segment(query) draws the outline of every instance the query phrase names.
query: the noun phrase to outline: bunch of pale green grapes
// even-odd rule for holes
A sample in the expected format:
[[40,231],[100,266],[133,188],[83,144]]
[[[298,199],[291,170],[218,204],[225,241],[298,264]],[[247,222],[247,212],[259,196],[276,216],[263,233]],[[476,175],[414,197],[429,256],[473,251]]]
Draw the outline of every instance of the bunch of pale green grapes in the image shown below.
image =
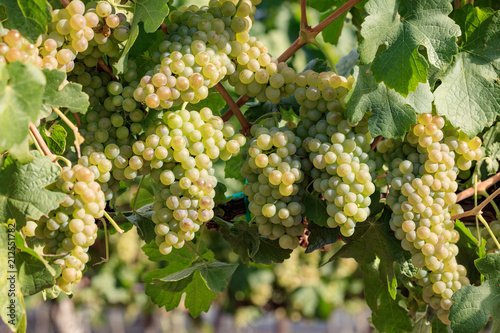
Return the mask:
[[[495,253],[499,251],[499,249],[496,244],[494,240],[491,236],[487,229],[486,228],[481,231],[481,237],[485,239],[486,243],[486,251],[489,253]],[[500,221],[496,220],[489,223],[489,226],[493,234],[497,239],[497,241],[500,237]]]
[[154,213],[152,219],[155,224],[156,242],[162,254],[169,254],[173,248],[180,248],[188,241],[192,240],[203,222],[209,222],[214,216],[213,209],[215,205],[214,200],[217,180],[214,175],[213,162],[220,158],[227,161],[232,155],[237,155],[246,141],[245,137],[240,134],[235,134],[234,126],[230,123],[224,123],[220,117],[214,116],[210,108],[203,108],[199,112],[183,110],[164,112],[163,119],[156,127],[146,130],[146,140],[135,142],[132,148],[134,154],[129,161],[129,166],[140,169],[145,162],[149,162],[152,177],[159,185],[153,206]]
[[453,302],[451,298],[454,292],[460,289],[462,285],[468,285],[469,281],[466,276],[466,269],[455,260],[459,250],[456,245],[460,235],[455,229],[451,217],[463,211],[460,205],[456,204],[456,191],[458,187],[456,180],[458,168],[455,163],[454,153],[445,142],[443,131],[446,122],[442,117],[429,114],[421,114],[417,116],[418,122],[407,135],[403,143],[382,143],[380,151],[388,155],[389,165],[389,172],[386,177],[386,181],[390,188],[386,201],[393,211],[390,223],[391,229],[395,231],[395,237],[401,241],[402,248],[412,253],[412,263],[421,270],[415,275],[423,289],[423,299],[438,311],[438,317],[448,325],[449,310]]
[[247,182],[244,186],[243,192],[249,197],[249,210],[254,216],[259,229],[259,233],[271,239],[278,239],[281,247],[287,249],[295,249],[299,244],[298,238],[303,232],[302,215],[306,208],[301,202],[299,197],[303,188],[302,183],[305,179],[300,157],[296,156],[297,147],[301,146],[301,140],[287,127],[277,128],[275,122],[271,119],[266,119],[264,126],[257,124],[253,125],[251,131],[254,138],[249,142],[248,155],[241,168],[242,176],[246,178]]
[[472,139],[469,139],[466,134],[461,131],[453,128],[450,124],[443,129],[443,133],[445,138],[445,143],[448,145],[449,149],[455,153],[455,159],[457,167],[461,170],[471,170],[472,161],[478,161],[482,156],[482,151],[480,147],[482,143],[480,138],[476,136]]
[[300,105],[299,114],[301,120],[297,127],[297,133],[303,140],[303,148],[309,159],[310,164],[304,163],[313,181],[313,188],[327,201],[328,225],[333,228],[340,226],[340,230],[343,236],[348,237],[354,233],[356,223],[365,221],[370,213],[369,207],[371,203],[370,195],[375,192],[375,186],[372,180],[375,176],[376,166],[370,144],[373,139],[367,128],[368,116],[356,123],[350,123],[344,112],[345,105],[344,98],[351,88],[354,81],[353,77],[346,78],[336,75],[332,72],[317,73],[312,71],[307,71],[297,75],[295,97]]
[[183,102],[196,103],[208,97],[208,88],[212,87],[223,79],[226,75],[234,73],[235,67],[228,56],[231,51],[232,42],[238,39],[248,40],[248,31],[252,24],[252,16],[255,12],[255,7],[250,0],[244,0],[237,6],[238,1],[211,1],[209,7],[187,6],[182,6],[170,13],[169,18],[170,23],[167,27],[168,34],[159,46],[159,50],[153,54],[152,60],[158,64],[142,78],[134,93],[134,98],[139,102],[144,102],[150,108],[168,109],[173,105],[177,105]]
[[74,69],[68,74],[67,81],[78,83],[82,85],[82,91],[86,93],[89,97],[89,103],[91,108],[104,104],[105,99],[110,96],[107,90],[107,85],[112,80],[108,73],[99,71],[94,67],[89,67],[85,65],[83,61],[77,60],[75,63]]
[[37,221],[28,221],[21,231],[28,237],[34,237],[44,240],[43,253],[63,256],[54,261],[62,266],[62,272],[56,283],[64,292],[71,292],[73,285],[79,283],[86,264],[89,260],[88,249],[96,241],[97,229],[95,219],[103,217],[105,205],[105,196],[100,186],[95,180],[94,172],[80,165],[76,165],[72,168],[66,167],[62,169],[61,176],[55,183],[54,187],[68,195],[56,210],[50,212],[48,217],[43,216]]
[[20,32],[14,29],[11,30],[5,29],[0,29],[0,63],[10,63],[16,61],[20,61],[24,63],[31,63],[39,68],[43,68],[43,62],[41,57],[40,57],[38,48],[41,42],[41,38],[34,44],[23,38]]
[[287,97],[294,93],[296,87],[295,82],[296,73],[294,69],[290,67],[284,62],[278,63],[278,60],[270,55],[267,48],[256,37],[251,37],[247,43],[233,42],[231,52],[229,56],[238,64],[235,72],[229,76],[228,82],[235,87],[235,91],[240,95],[247,95],[251,97],[255,97],[261,102],[269,101],[274,104],[280,103],[281,98]]
[[57,69],[69,72],[74,68],[74,62],[78,54],[88,67],[92,67],[97,65],[99,57],[106,53],[109,57],[116,57],[120,51],[119,43],[127,39],[129,32],[129,24],[126,20],[126,16],[122,14],[113,14],[114,8],[108,1],[91,2],[86,6],[81,0],[72,0],[66,8],[54,10],[52,14],[52,20],[49,24],[47,33],[41,36],[41,45],[40,54],[43,58],[42,63],[42,68]]

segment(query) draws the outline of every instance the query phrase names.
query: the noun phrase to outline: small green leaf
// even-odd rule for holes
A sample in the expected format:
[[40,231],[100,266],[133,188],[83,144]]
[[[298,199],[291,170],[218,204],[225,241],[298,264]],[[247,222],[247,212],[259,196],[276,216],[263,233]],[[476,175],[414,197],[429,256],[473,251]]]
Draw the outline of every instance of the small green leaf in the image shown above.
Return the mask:
[[65,152],[67,132],[63,126],[56,124],[49,127],[51,128],[47,128],[48,124],[47,124],[41,129],[41,134],[51,152],[58,155],[61,155]]
[[271,240],[265,237],[260,236],[260,241],[259,248],[256,253],[252,258],[255,263],[271,264],[273,262],[280,263],[289,258],[292,250],[285,249],[281,248],[278,240]]
[[[329,25],[322,31],[322,34],[324,41],[333,45],[337,45],[340,36],[342,31],[347,14],[347,11]],[[320,22],[326,18],[336,10],[330,10],[330,11],[323,13],[320,18]]]
[[240,168],[243,163],[244,162],[242,157],[241,154],[240,155],[234,156],[232,158],[225,162],[224,172],[225,174],[225,178],[232,178],[236,179],[241,180],[242,176],[241,175]]
[[323,227],[319,226],[313,222],[309,221],[307,227],[310,232],[308,239],[309,243],[305,253],[310,253],[325,246],[326,245],[334,243],[339,239],[340,232],[339,228],[335,228]]
[[214,217],[214,221],[218,224],[221,235],[230,245],[231,249],[242,258],[241,259],[244,264],[248,264],[252,257],[255,255],[259,248],[260,240],[257,226],[244,221],[236,221],[233,225],[219,218]]
[[150,212],[142,212],[138,211],[137,213],[133,213],[129,215],[125,215],[126,219],[130,222],[137,227],[138,233],[141,238],[147,243],[149,243],[155,239],[156,235],[154,228],[155,224],[153,223],[152,218],[153,212],[149,211]]
[[45,289],[53,286],[61,272],[61,265],[55,264],[51,268],[51,270],[47,269],[48,263],[42,261],[28,253],[24,252],[21,252],[16,255],[16,262],[21,292],[25,295],[33,295]]
[[329,66],[326,60],[317,58],[311,61],[307,64],[302,72],[304,72],[308,70],[312,70],[319,73],[323,72],[327,72],[332,70]]
[[327,221],[329,217],[326,208],[326,201],[312,195],[307,192],[305,192],[303,196],[303,203],[306,208],[305,215],[308,220],[312,221],[319,226],[324,227],[328,227]]
[[227,188],[225,184],[221,182],[218,182],[215,188],[215,196],[213,199],[216,205],[217,204],[221,204],[225,203],[229,201],[226,197],[226,194]]
[[66,77],[65,73],[55,69],[54,70],[44,69],[43,74],[45,75],[47,84],[44,92],[42,109],[44,116],[48,116],[52,111],[53,106],[59,108],[64,107],[69,109],[73,112],[78,112],[82,114],[86,113],[89,107],[89,96],[82,91],[82,85],[70,82],[61,87]]
[[450,309],[450,319],[453,332],[460,333],[475,333],[480,331],[487,323],[491,316],[493,319],[493,325],[498,327],[500,319],[498,317],[500,310],[500,276],[498,273],[500,270],[500,253],[489,254],[484,258],[476,260],[476,267],[485,277],[486,281],[480,286],[464,286],[452,295],[453,304]]
[[264,103],[260,103],[247,109],[244,114],[246,119],[250,122],[254,122],[256,121],[261,117],[268,114],[275,113],[279,116],[279,109],[277,105],[271,103],[271,102],[268,101]]
[[201,275],[199,271],[196,271],[193,276],[193,281],[189,284],[185,290],[186,292],[186,296],[184,304],[185,306],[193,317],[197,317],[203,312],[207,312],[210,308],[212,302],[214,301],[218,294],[210,290],[207,286],[206,282]]
[[[451,62],[452,56],[458,52],[457,43],[457,38],[460,34],[460,29],[448,15],[453,9],[449,0],[372,0],[366,4],[367,16],[362,26],[361,34],[363,38],[358,49],[362,63],[367,64],[372,62],[371,69],[377,82],[384,82],[388,88],[392,88],[406,97],[410,91],[415,91],[419,83],[425,83],[427,79],[427,61],[434,66],[443,69]],[[419,47],[425,47],[427,57],[423,56],[419,51]],[[378,53],[380,45],[387,46],[386,50]]]
[[66,196],[66,194],[59,192],[53,192],[44,188],[48,185],[51,184],[57,180],[61,171],[60,167],[55,164],[47,157],[37,157],[34,161],[27,164],[22,164],[15,162],[6,167],[0,174],[0,220],[5,220],[13,218],[19,221],[18,226],[21,227],[25,225],[26,218],[38,219],[43,215],[47,215],[51,210],[56,209]]
[[226,105],[226,103],[223,97],[214,89],[210,89],[209,92],[208,97],[201,101],[195,104],[189,104],[189,108],[192,110],[198,111],[205,107],[207,107],[211,109],[214,114],[218,115],[222,114],[220,112]]
[[341,76],[348,77],[351,73],[352,70],[358,61],[359,59],[359,54],[357,51],[357,49],[353,49],[350,53],[343,57],[337,62],[336,67],[339,75]]
[[459,233],[460,237],[458,243],[456,244],[459,250],[457,258],[457,263],[464,265],[467,270],[467,276],[472,283],[480,283],[481,275],[474,264],[475,260],[481,257],[480,252],[482,248],[478,246],[478,241],[472,234],[468,228],[461,222],[457,220],[455,223],[455,230]]
[[0,153],[10,149],[13,145],[21,143],[25,139],[28,134],[28,127],[30,122],[35,122],[39,117],[42,98],[46,80],[42,72],[32,64],[23,64],[19,62],[14,62],[8,65],[0,64]]
[[50,22],[52,18],[50,8],[45,0],[0,0],[0,4],[5,6],[7,12],[10,25],[11,28],[19,30],[23,36],[32,43],[35,43],[39,35],[43,34],[47,32],[47,26]]

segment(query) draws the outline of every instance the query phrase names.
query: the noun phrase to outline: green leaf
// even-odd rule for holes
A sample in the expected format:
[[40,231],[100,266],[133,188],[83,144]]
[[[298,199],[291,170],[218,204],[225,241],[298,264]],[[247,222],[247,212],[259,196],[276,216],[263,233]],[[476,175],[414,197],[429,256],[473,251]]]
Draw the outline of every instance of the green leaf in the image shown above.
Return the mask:
[[244,264],[248,264],[252,257],[257,253],[260,244],[260,240],[257,226],[244,221],[236,221],[233,225],[219,218],[214,217],[214,221],[219,225],[219,231],[223,239],[224,239],[229,243],[231,248],[241,259]]
[[42,72],[32,64],[23,64],[19,62],[15,62],[8,65],[0,64],[0,153],[10,149],[13,145],[21,143],[25,139],[28,134],[28,126],[30,122],[35,122],[39,117],[42,98],[46,80]]
[[[390,88],[394,89],[406,97],[410,91],[414,91],[419,84],[427,82],[427,61],[434,66],[443,69],[451,62],[452,56],[458,52],[457,39],[460,34],[460,29],[448,15],[452,10],[452,6],[448,0],[370,0],[365,7],[369,15],[362,25],[361,34],[363,38],[358,49],[362,63],[372,63],[371,69],[377,82],[383,82]],[[419,51],[419,47],[424,47],[426,52],[426,58]],[[381,44],[387,47],[384,51],[377,53]]]
[[307,4],[313,8],[320,12],[323,12],[327,10],[333,6],[338,4],[342,5],[342,1],[336,0],[331,1],[317,0],[307,0]]
[[285,249],[281,248],[278,240],[271,240],[265,237],[260,236],[260,241],[259,248],[255,255],[252,258],[255,263],[271,264],[273,262],[280,263],[289,258],[292,250]]
[[468,228],[461,222],[457,220],[455,223],[455,230],[459,233],[460,237],[458,243],[456,244],[459,249],[459,252],[457,258],[457,263],[464,265],[467,270],[467,276],[472,283],[480,283],[481,275],[474,264],[475,260],[483,256],[480,251],[484,251],[484,247],[482,248],[478,246],[478,241],[472,234]]
[[351,73],[352,70],[358,61],[359,59],[359,54],[357,51],[357,49],[353,49],[350,53],[343,57],[337,62],[336,67],[339,75],[341,76],[348,77]]
[[363,279],[365,286],[364,290],[366,302],[372,311],[371,321],[375,327],[379,332],[390,333],[408,332],[412,330],[412,325],[410,317],[407,314],[407,310],[400,307],[398,303],[401,298],[399,295],[394,300],[391,296],[387,289],[379,278],[379,268],[375,262],[374,263],[362,265],[362,269],[364,273]]
[[122,58],[126,56],[134,44],[139,34],[139,22],[143,22],[145,32],[152,33],[156,31],[167,16],[169,12],[169,1],[161,0],[136,0],[135,5],[133,19],[131,25],[129,37],[125,45],[122,55]]
[[19,30],[23,36],[32,43],[35,43],[39,35],[43,34],[47,32],[47,26],[50,22],[52,18],[50,8],[45,0],[0,0],[0,4],[4,5],[7,11],[9,23],[11,28]]
[[28,163],[34,160],[35,157],[31,154],[29,150],[28,137],[26,137],[21,143],[13,145],[9,150],[9,154],[13,159],[18,161],[23,164]]
[[64,107],[69,109],[73,112],[78,112],[82,114],[86,113],[89,107],[89,96],[82,91],[82,85],[70,82],[61,87],[66,77],[65,73],[55,69],[54,70],[44,69],[43,74],[45,75],[47,84],[43,96],[42,112],[46,116],[50,115],[53,107],[59,108]]
[[65,152],[67,132],[63,126],[55,124],[47,128],[48,124],[45,125],[40,132],[48,147],[53,154],[61,155]]
[[157,51],[159,45],[165,38],[165,34],[161,30],[157,30],[150,32],[145,31],[143,22],[139,22],[138,27],[139,31],[138,38],[131,48],[129,52],[129,56],[134,59],[146,53],[146,52],[150,55],[155,51]]
[[268,101],[264,103],[260,103],[247,109],[244,114],[246,119],[250,122],[254,122],[256,121],[261,117],[272,113],[276,113],[276,115],[279,115],[279,109],[277,105],[271,103],[271,102]]
[[406,99],[392,89],[388,89],[384,83],[376,83],[368,65],[364,65],[354,68],[355,85],[348,95],[348,100],[346,108],[346,114],[353,122],[361,120],[367,111],[372,113],[368,121],[368,129],[374,137],[380,135],[386,138],[394,138],[398,139],[403,138],[405,134],[417,120],[415,113],[425,113],[432,109],[432,95],[428,84],[420,84],[414,92],[409,93]]
[[207,287],[206,281],[204,280],[199,271],[196,271],[193,276],[193,281],[189,284],[185,290],[186,292],[186,297],[184,303],[185,306],[193,317],[197,317],[203,312],[207,312],[210,308],[212,302],[217,297],[217,293],[210,290]]
[[148,244],[156,238],[156,234],[154,230],[155,225],[152,220],[153,211],[146,212],[142,212],[138,211],[137,213],[133,213],[129,215],[125,215],[126,219],[130,222],[137,227],[138,233],[141,238]]
[[22,327],[26,327],[26,312],[24,304],[23,295],[20,290],[19,283],[14,260],[15,256],[15,234],[16,226],[14,220],[9,220],[7,224],[0,224],[0,259],[2,263],[0,266],[0,296],[0,306],[2,309],[0,316],[5,324],[14,332],[22,331]]
[[456,55],[453,62],[441,79],[442,83],[434,92],[436,109],[437,113],[446,117],[454,127],[459,127],[468,137],[473,137],[484,128],[492,124],[500,114],[500,86],[498,82],[498,73],[500,69],[500,59],[497,55],[500,51],[500,11],[492,14],[490,10],[477,8],[468,5],[458,11],[466,20],[461,22],[464,37],[460,49],[460,53]]
[[500,167],[499,163],[500,157],[500,142],[495,142],[486,149],[486,156],[485,160],[486,164],[486,168],[488,172],[488,175],[492,175],[496,173]]
[[47,157],[37,157],[33,162],[26,164],[21,164],[17,161],[10,165],[0,172],[0,220],[4,221],[10,218],[20,221],[17,226],[21,227],[25,225],[26,218],[38,219],[41,215],[47,215],[51,210],[56,209],[66,196],[66,194],[59,192],[53,192],[44,188],[48,185],[51,184],[57,180],[61,171],[60,167],[55,164]]
[[239,154],[240,155],[234,156],[232,158],[225,162],[224,172],[225,174],[225,178],[232,178],[240,180],[242,178],[240,170],[241,165],[244,163],[242,156]]
[[[347,11],[329,25],[322,31],[322,34],[324,41],[333,45],[337,45],[340,36],[342,31],[347,14]],[[331,10],[324,13],[320,16],[320,22],[326,18],[336,10]]]
[[485,282],[480,286],[464,286],[453,294],[452,300],[454,302],[450,309],[450,319],[453,332],[460,333],[475,333],[480,331],[486,324],[491,316],[493,319],[493,326],[499,326],[499,320],[498,315],[500,312],[500,276],[498,273],[500,270],[500,253],[489,254],[484,258],[476,260],[476,267],[485,277]]
[[305,252],[310,253],[325,246],[326,245],[334,243],[339,239],[340,229],[336,228],[322,227],[311,221],[309,221],[307,227],[310,233],[308,239],[309,243],[307,248]]
[[319,73],[324,72],[330,71],[332,70],[329,66],[326,60],[317,58],[317,59],[312,60],[307,64],[302,72],[304,72],[308,70],[312,70]]
[[303,203],[306,207],[305,214],[308,220],[312,221],[319,226],[324,227],[328,227],[327,221],[329,217],[326,208],[327,206],[326,201],[319,198],[306,192],[305,192],[303,196]]
[[225,203],[229,201],[230,200],[226,198],[226,194],[227,188],[225,184],[221,182],[218,182],[215,188],[215,196],[213,199],[216,205],[217,204],[221,204]]
[[55,264],[52,267],[52,271],[56,273],[54,274],[47,268],[48,264],[25,252],[21,252],[16,255],[16,264],[19,276],[20,290],[25,295],[33,295],[45,289],[53,286],[61,272],[61,265]]
[[220,111],[226,106],[226,103],[223,97],[214,89],[210,89],[209,92],[208,97],[201,101],[195,104],[189,104],[189,108],[192,110],[200,111],[202,108],[207,107],[211,109],[214,114],[221,115]]

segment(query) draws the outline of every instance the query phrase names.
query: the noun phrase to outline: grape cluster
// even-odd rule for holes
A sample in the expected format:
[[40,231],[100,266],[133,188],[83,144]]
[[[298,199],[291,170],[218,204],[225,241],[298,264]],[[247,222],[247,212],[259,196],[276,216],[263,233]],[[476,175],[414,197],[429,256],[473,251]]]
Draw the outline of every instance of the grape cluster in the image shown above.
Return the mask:
[[153,59],[158,65],[141,78],[140,83],[134,93],[134,98],[139,102],[144,102],[150,108],[168,109],[173,105],[177,105],[183,102],[196,103],[208,97],[208,88],[212,87],[224,78],[227,74],[231,74],[235,71],[235,67],[228,55],[232,52],[232,42],[239,40],[248,40],[248,31],[252,24],[252,16],[255,12],[255,7],[250,0],[244,0],[237,6],[238,1],[211,1],[208,7],[189,6],[182,6],[170,13],[169,18],[170,23],[167,27],[168,34],[163,42],[159,46],[159,50],[153,54]]
[[250,200],[249,209],[255,216],[255,220],[259,229],[259,233],[272,239],[279,239],[279,243],[282,248],[293,249],[299,245],[298,237],[303,233],[302,215],[306,209],[300,200],[301,191],[303,192],[302,182],[305,180],[300,157],[296,156],[297,148],[301,146],[302,140],[288,127],[276,128],[273,119],[267,119],[267,126],[253,125],[251,131],[254,137],[249,143],[247,158],[241,168],[242,175],[248,181],[244,186],[244,192]]
[[303,147],[307,154],[310,162],[307,167],[313,180],[313,187],[315,191],[320,193],[327,202],[327,212],[330,217],[327,221],[328,226],[334,228],[340,226],[340,230],[343,236],[348,237],[353,234],[356,223],[365,221],[370,214],[369,207],[371,203],[370,195],[375,192],[375,186],[372,180],[376,167],[370,145],[373,140],[367,128],[368,115],[364,117],[361,121],[354,123],[349,122],[344,112],[345,104],[345,97],[351,88],[354,81],[352,77],[346,78],[336,75],[332,72],[317,73],[312,71],[307,71],[297,75],[295,96],[300,106],[299,113],[301,120],[297,127],[297,134],[304,139]]
[[90,107],[94,108],[103,104],[105,100],[109,95],[106,87],[111,80],[109,73],[99,71],[94,67],[89,67],[85,65],[83,61],[76,59],[74,69],[68,74],[67,81],[77,83],[82,85],[82,91],[88,95]]
[[95,180],[94,174],[90,169],[80,165],[76,165],[72,168],[66,167],[62,169],[61,175],[54,186],[57,190],[64,192],[67,196],[58,209],[50,212],[48,217],[42,217],[37,221],[28,221],[22,230],[26,236],[45,240],[43,250],[44,254],[53,254],[63,256],[54,261],[62,266],[62,272],[56,283],[65,292],[71,292],[73,285],[79,283],[86,264],[89,260],[88,247],[94,244],[97,234],[95,219],[103,216],[105,205],[105,196],[100,186]]
[[438,309],[438,317],[445,323],[449,323],[448,316],[452,302],[451,298],[454,292],[460,289],[462,285],[468,285],[469,281],[466,276],[466,268],[456,262],[459,235],[450,217],[464,211],[456,202],[457,178],[458,167],[455,163],[455,154],[446,142],[443,131],[446,123],[442,117],[429,114],[419,114],[418,123],[414,125],[402,143],[392,140],[379,144],[379,152],[384,153],[389,161],[389,172],[386,177],[386,183],[391,186],[385,202],[392,208],[393,214],[389,223],[404,249],[412,253],[412,263],[421,270],[416,275],[418,282],[423,288],[423,297],[434,309]]
[[233,155],[238,154],[241,146],[245,144],[246,140],[244,136],[235,133],[234,127],[229,123],[224,123],[220,117],[214,116],[209,108],[202,108],[200,112],[183,110],[165,112],[163,118],[156,128],[148,129],[145,141],[137,141],[132,147],[134,155],[130,160],[129,164],[136,163],[138,168],[146,161],[150,161],[151,173],[152,177],[159,185],[153,206],[154,213],[152,219],[155,224],[156,241],[161,253],[168,254],[173,248],[181,248],[185,242],[193,239],[201,224],[210,221],[213,217],[215,190],[218,181],[214,175],[213,162],[219,158],[227,160]]
[[10,63],[16,61],[20,61],[24,63],[31,63],[40,68],[44,65],[40,56],[38,47],[41,42],[41,38],[34,44],[23,38],[20,32],[14,29],[10,30],[6,29],[0,29],[0,63]]
[[470,170],[472,165],[472,161],[478,161],[482,156],[482,151],[480,148],[482,142],[480,138],[476,136],[472,139],[470,139],[461,131],[456,129],[450,125],[448,125],[443,129],[443,133],[445,138],[445,143],[448,145],[449,149],[455,153],[455,159],[457,167],[461,170]]
[[[494,240],[491,236],[488,230],[486,228],[481,231],[481,237],[485,239],[486,243],[486,251],[489,253],[495,253],[499,251],[499,250]],[[497,241],[500,237],[500,221],[496,220],[489,223],[489,226],[493,234],[497,239]]]
[[237,41],[232,43],[232,50],[230,55],[237,64],[236,70],[229,78],[228,82],[235,87],[235,91],[240,95],[247,95],[251,97],[255,97],[261,102],[269,101],[274,104],[278,104],[282,98],[287,97],[293,94],[296,88],[295,81],[296,74],[294,69],[290,67],[284,62],[279,62],[268,53],[267,47],[255,37],[251,37],[246,43],[241,43]]

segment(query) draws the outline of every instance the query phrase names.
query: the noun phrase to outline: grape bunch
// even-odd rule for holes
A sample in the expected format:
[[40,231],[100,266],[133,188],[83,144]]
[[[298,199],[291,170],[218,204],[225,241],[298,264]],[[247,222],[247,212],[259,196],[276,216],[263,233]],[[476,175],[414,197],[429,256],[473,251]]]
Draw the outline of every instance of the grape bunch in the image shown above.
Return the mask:
[[199,112],[183,110],[165,112],[162,120],[155,128],[147,129],[145,141],[137,141],[132,147],[134,155],[130,160],[130,166],[136,163],[137,168],[146,161],[150,161],[151,173],[152,178],[158,183],[158,189],[153,206],[154,213],[152,219],[155,224],[156,242],[162,254],[169,254],[173,248],[180,248],[188,241],[192,240],[203,222],[209,222],[214,216],[213,209],[215,205],[214,201],[217,179],[214,175],[213,162],[220,158],[227,161],[231,156],[238,154],[241,146],[245,144],[246,140],[244,136],[235,133],[234,127],[229,123],[224,123],[220,117],[214,116],[209,108],[203,108]]
[[458,251],[457,243],[460,235],[455,229],[450,217],[464,211],[456,202],[456,192],[458,185],[456,181],[458,169],[454,149],[450,147],[444,135],[445,120],[441,117],[430,114],[421,114],[417,116],[418,122],[407,135],[403,142],[396,141],[380,143],[379,152],[384,154],[389,162],[389,172],[386,177],[386,182],[390,187],[386,202],[393,210],[390,225],[397,239],[401,240],[402,248],[412,253],[412,263],[420,269],[416,276],[418,282],[423,288],[423,297],[434,309],[438,309],[438,317],[445,323],[449,323],[448,316],[452,302],[451,298],[453,293],[469,283],[466,274],[466,268],[456,262]]
[[271,119],[266,119],[265,127],[258,124],[253,125],[251,131],[254,138],[249,142],[248,155],[241,168],[242,175],[248,181],[244,186],[244,193],[248,196],[250,212],[255,215],[255,220],[259,229],[259,233],[271,239],[278,239],[281,247],[287,249],[295,249],[299,244],[298,237],[305,231],[302,222],[305,207],[299,199],[304,189],[301,183],[305,180],[300,157],[296,156],[297,148],[301,146],[302,142],[288,127],[277,128],[275,122]]
[[[499,251],[499,249],[496,244],[494,240],[488,230],[486,228],[481,231],[481,237],[485,239],[486,243],[486,251],[489,253],[495,253]],[[497,239],[500,238],[500,221],[496,220],[489,223],[489,226],[493,234]]]
[[327,212],[330,217],[327,221],[328,226],[334,228],[340,226],[340,230],[343,236],[348,237],[354,233],[356,223],[365,221],[370,214],[371,194],[375,193],[375,186],[372,180],[375,174],[376,167],[370,145],[373,139],[367,127],[368,115],[360,121],[352,124],[344,114],[345,98],[354,81],[352,77],[346,78],[336,75],[332,72],[317,73],[312,71],[307,71],[297,75],[295,97],[300,105],[299,114],[301,120],[297,127],[297,133],[303,140],[303,147],[309,158],[308,170],[313,180],[313,187],[315,191],[320,193],[327,202]]
[[104,194],[100,186],[95,180],[94,174],[90,169],[80,165],[76,165],[71,168],[67,167],[62,169],[61,175],[54,185],[57,190],[67,194],[65,199],[56,210],[50,212],[48,217],[43,216],[37,221],[27,221],[22,230],[27,237],[34,237],[44,240],[43,254],[61,255],[54,263],[60,264],[62,268],[61,276],[57,278],[56,284],[65,292],[71,292],[73,285],[80,282],[85,265],[89,261],[88,248],[95,243],[97,232],[97,226],[94,220],[103,216],[106,203]]
[[42,40],[39,37],[35,44],[31,43],[23,37],[19,31],[14,29],[9,30],[4,28],[5,29],[0,29],[0,63],[10,63],[15,61],[19,61],[23,63],[29,63],[33,64],[39,68],[43,68],[43,62],[38,49]]
[[241,43],[237,41],[232,43],[232,49],[230,56],[237,64],[236,71],[229,76],[228,82],[235,87],[235,91],[240,95],[247,95],[250,97],[255,97],[261,102],[269,101],[274,104],[278,104],[282,98],[290,96],[294,93],[296,88],[295,81],[296,74],[294,69],[290,67],[284,62],[279,62],[268,53],[267,47],[255,37],[251,37],[246,43]]
[[209,7],[187,6],[182,6],[170,13],[169,18],[170,23],[167,27],[168,34],[163,42],[159,46],[159,50],[153,54],[152,60],[158,64],[142,77],[139,84],[134,93],[134,98],[139,102],[144,102],[150,108],[168,109],[173,105],[178,105],[185,101],[194,104],[208,97],[208,90],[224,78],[227,74],[231,74],[235,71],[235,67],[228,55],[232,52],[232,42],[239,40],[248,40],[248,31],[252,24],[252,16],[256,10],[251,1],[245,0],[237,6],[238,1],[211,1]]

